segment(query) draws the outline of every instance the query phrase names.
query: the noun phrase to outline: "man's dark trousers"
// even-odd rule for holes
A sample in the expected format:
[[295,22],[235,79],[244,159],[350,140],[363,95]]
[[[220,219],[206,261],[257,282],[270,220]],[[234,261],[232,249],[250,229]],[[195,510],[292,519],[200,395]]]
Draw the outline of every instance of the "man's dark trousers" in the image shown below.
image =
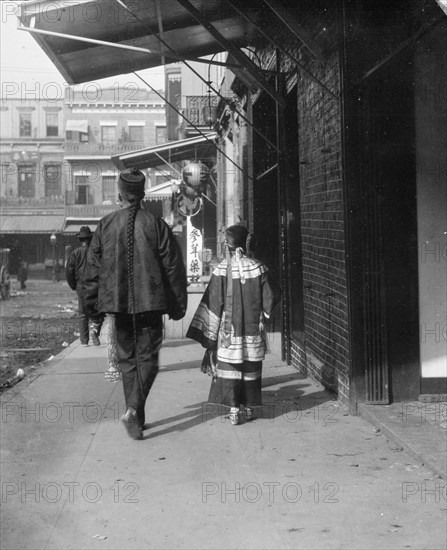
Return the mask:
[[83,302],[81,297],[78,293],[78,304],[79,324],[80,338],[81,344],[89,344],[89,320],[87,315],[85,312]]
[[[116,341],[119,365],[122,375],[126,408],[132,407],[136,411],[138,423],[143,427],[145,422],[145,402],[159,370],[159,352],[162,342],[162,314],[158,311],[135,314],[136,332],[134,332],[133,314],[115,314]],[[136,362],[136,349],[138,353],[138,372]]]
[[104,319],[104,314],[99,314],[93,317],[88,317],[85,311],[85,308],[83,300],[80,294],[78,292],[78,306],[79,322],[80,340],[81,344],[89,344],[89,323],[91,322],[95,324],[99,335]]

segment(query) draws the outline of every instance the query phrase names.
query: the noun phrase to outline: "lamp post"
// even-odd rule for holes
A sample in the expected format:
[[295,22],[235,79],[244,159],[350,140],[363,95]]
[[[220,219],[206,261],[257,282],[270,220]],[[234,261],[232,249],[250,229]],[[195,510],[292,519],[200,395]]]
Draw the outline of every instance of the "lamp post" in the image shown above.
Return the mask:
[[50,242],[52,246],[52,282],[54,283],[56,279],[55,264],[55,247],[57,239],[55,234],[53,233],[50,237]]

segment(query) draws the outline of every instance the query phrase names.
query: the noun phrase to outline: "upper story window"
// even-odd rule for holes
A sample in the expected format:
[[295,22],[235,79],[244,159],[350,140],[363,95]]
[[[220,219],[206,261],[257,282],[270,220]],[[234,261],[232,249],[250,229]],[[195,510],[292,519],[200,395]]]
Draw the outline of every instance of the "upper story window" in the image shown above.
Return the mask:
[[158,144],[162,144],[167,142],[167,133],[166,126],[159,126],[158,124],[155,128],[156,132],[156,143]]
[[54,113],[48,112],[46,114],[46,136],[49,137],[57,137],[59,134],[59,128],[58,113]]
[[99,123],[101,127],[101,143],[111,143],[116,144],[117,140],[117,131],[116,133],[117,122],[112,122],[107,120]]
[[59,196],[61,195],[61,186],[62,166],[58,163],[53,164],[46,164],[44,167],[44,172],[45,194],[46,197]]
[[18,169],[18,193],[19,197],[31,198],[35,197],[36,171],[36,164],[32,163],[21,163],[17,165]]
[[137,125],[129,125],[129,141],[132,142],[143,142],[144,140],[144,126],[140,125],[136,126]]
[[86,205],[91,203],[89,180],[89,175],[74,175],[75,191],[75,204],[82,204]]
[[70,119],[66,121],[66,128],[65,126],[66,134],[66,141],[83,142],[89,142],[89,127],[88,120]]
[[102,175],[102,187],[103,201],[110,201],[115,204],[118,194],[117,189],[116,176],[112,175]]
[[32,123],[31,119],[32,115],[30,112],[21,112],[23,113],[19,113],[20,129],[20,137],[31,137],[32,133]]

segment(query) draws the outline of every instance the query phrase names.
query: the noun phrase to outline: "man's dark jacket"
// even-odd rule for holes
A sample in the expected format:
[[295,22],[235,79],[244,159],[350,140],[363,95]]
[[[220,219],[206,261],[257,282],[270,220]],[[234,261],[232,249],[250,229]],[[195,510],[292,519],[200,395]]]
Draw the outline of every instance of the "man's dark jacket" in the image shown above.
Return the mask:
[[[175,319],[181,319],[186,312],[187,302],[187,285],[186,272],[180,248],[172,232],[165,222],[144,209],[139,209],[135,220],[134,239],[134,278],[135,312],[159,311],[168,314]],[[88,313],[132,313],[131,296],[128,265],[127,225],[130,212],[129,207],[113,212],[101,219],[93,237],[87,256],[87,264],[83,280],[85,302]]]
[[88,250],[88,246],[82,246],[75,249],[70,255],[68,259],[65,271],[67,281],[71,289],[77,291],[78,295],[81,295],[82,291],[82,279],[84,271],[86,264],[86,255]]

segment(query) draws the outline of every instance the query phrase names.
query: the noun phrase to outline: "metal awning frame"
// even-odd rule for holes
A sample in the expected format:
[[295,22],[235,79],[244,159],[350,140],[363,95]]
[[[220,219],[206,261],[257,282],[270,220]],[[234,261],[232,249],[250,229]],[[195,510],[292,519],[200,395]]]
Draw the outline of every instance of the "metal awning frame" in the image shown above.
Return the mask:
[[286,105],[286,100],[277,92],[275,88],[265,81],[262,71],[253,63],[251,59],[222,35],[208,19],[204,16],[187,0],[177,0],[178,3],[184,7],[199,24],[201,24],[216,41],[237,60],[241,67],[245,69],[258,83],[261,88],[267,93],[279,104],[284,108]]
[[[35,16],[31,18],[30,27],[21,26],[20,22],[24,17],[18,20],[18,29],[32,33],[59,37],[99,45],[151,54],[159,53],[163,65],[167,58],[182,61],[215,93],[223,100],[230,104],[230,108],[239,114],[244,121],[274,149],[278,150],[277,146],[258,130],[249,119],[226,98],[188,64],[186,60],[210,64],[223,65],[231,69],[246,70],[264,91],[283,107],[285,106],[285,99],[278,94],[275,88],[267,84],[262,73],[268,73],[272,71],[262,69],[254,64],[250,58],[230,42],[187,0],[177,0],[216,40],[226,50],[238,61],[239,65],[227,62],[223,63],[199,58],[190,59],[177,53],[162,39],[163,29],[159,0],[155,0],[158,17],[158,26],[159,34],[154,35],[152,30],[121,0],[114,0],[130,14],[164,45],[169,51],[169,57],[163,51],[158,52],[148,49],[121,43],[117,43],[39,29],[34,28]],[[285,17],[284,10],[273,0],[263,0],[264,3],[298,40],[300,40],[318,60],[325,61],[317,43],[302,29],[298,30],[298,23]],[[307,73],[310,78],[336,99],[340,99],[308,70],[291,54],[280,45],[271,35],[258,27],[257,31],[285,54],[298,66]],[[225,0],[239,15],[256,27],[255,22],[230,0]],[[22,11],[26,4],[21,6]],[[188,123],[192,124],[185,118]]]
[[[235,112],[270,146],[278,153],[278,146],[272,142],[235,106],[234,102],[223,96],[191,66],[187,62],[187,58],[177,53],[163,40],[163,22],[161,16],[159,0],[155,0],[157,13],[158,27],[158,34],[154,34],[152,30],[121,0],[114,0],[130,14],[154,36],[170,51],[167,57],[160,47],[160,52],[127,44],[104,41],[34,28],[35,16],[31,18],[30,28],[19,24],[24,18],[19,19],[18,28],[33,33],[61,37],[73,40],[150,54],[159,53],[162,64],[169,58],[181,60],[191,70],[215,93],[228,104],[231,110]],[[274,99],[276,103],[282,107],[285,107],[285,98],[273,87],[265,81],[264,74],[272,71],[265,71],[259,67],[243,52],[229,41],[187,0],[176,0],[179,4],[183,6],[199,24],[203,26],[224,49],[228,51],[239,64],[223,63],[226,67],[247,71],[259,86]],[[300,40],[319,61],[324,61],[320,48],[307,32],[299,28],[298,23],[286,16],[283,8],[274,0],[263,0],[264,3],[298,40]],[[232,0],[225,0],[232,9],[257,29],[257,31],[287,56],[299,67],[307,73],[310,78],[334,98],[338,100],[338,96],[331,91],[318,79],[300,63],[296,57],[281,46],[270,33],[258,28],[252,18],[236,6]],[[190,125],[203,136],[205,136],[193,123],[164,98],[160,96],[167,103]],[[196,58],[193,60],[213,64],[213,59],[209,60]],[[133,73],[150,87],[136,72]],[[25,4],[20,7],[23,11]],[[221,151],[226,158],[230,159]]]
[[214,141],[209,139],[207,135],[197,126],[190,121],[178,108],[171,103],[159,92],[154,88],[142,77],[135,72],[133,74],[138,78],[163,100],[178,114],[187,122],[203,137],[211,144],[228,160],[240,171],[243,172],[242,168],[231,158],[223,151],[220,149]]
[[[316,77],[291,53],[282,46],[271,34],[271,33],[260,28],[257,28],[257,31],[277,48],[302,70],[317,84],[322,87],[322,89],[338,101],[340,98]],[[255,24],[251,17],[236,6],[233,0],[225,0],[239,15],[252,24]],[[293,34],[310,49],[310,48],[304,40],[300,39],[298,35],[294,32]],[[266,0],[262,1],[274,11],[270,4],[273,3]],[[290,23],[285,21],[281,17],[281,21],[287,24],[287,29],[291,29]],[[314,54],[322,63],[324,60],[321,55]],[[313,53],[314,46],[310,51]]]
[[162,161],[162,164],[164,164],[168,166],[174,171],[181,177],[181,172],[180,172],[169,162],[162,158],[160,154],[156,152],[153,153]]
[[[172,59],[172,62],[182,61],[183,62],[190,61],[227,67],[229,68],[236,67],[235,65],[224,62],[206,60],[206,59],[196,57],[192,58],[171,52],[168,57],[160,52],[155,52],[148,49],[121,43],[117,43],[95,39],[82,37],[78,35],[74,35],[52,31],[50,31],[23,26],[19,21],[17,29],[21,31],[26,31],[32,34],[37,34],[51,36],[88,43],[110,47],[119,49],[136,51],[141,53],[158,54],[165,60],[162,64],[166,64],[166,58],[167,59]],[[158,35],[155,37],[159,38]]]
[[[183,59],[184,64],[212,91],[229,106],[234,111],[262,138],[274,149],[277,151],[276,145],[269,140],[260,130],[256,128],[250,120],[239,110],[234,106],[234,102],[223,96],[217,89],[213,87],[211,82],[207,80],[186,61],[186,59]],[[226,62],[225,63],[215,62],[211,57],[211,60],[200,60],[212,64],[224,66],[230,69],[244,69],[239,65]],[[138,16],[128,8],[122,0],[115,0],[121,6],[143,26],[150,30]],[[169,49],[171,57],[180,57],[178,53],[160,36],[156,34],[156,37],[165,47]],[[159,21],[159,34],[163,34],[163,28],[162,21]],[[156,0],[156,6],[158,10],[160,0]],[[273,71],[261,69],[266,73],[270,73]]]
[[[137,164],[141,169],[148,168],[154,168],[157,166],[167,165],[181,178],[181,174],[172,163],[176,163],[185,160],[192,160],[189,156],[171,161],[171,155],[175,156],[180,155],[182,148],[188,147],[188,152],[190,148],[196,149],[196,147],[204,144],[208,141],[214,145],[213,140],[218,137],[218,133],[214,132],[205,137],[199,136],[191,138],[168,142],[164,144],[150,147],[133,151],[129,151],[121,154],[112,156],[112,161],[118,169],[128,168],[128,162],[135,161],[139,154],[144,156],[149,154],[160,159],[159,165],[149,161],[145,164]],[[166,154],[167,159],[162,156],[162,153]],[[169,173],[170,178],[174,177]]]
[[[146,53],[155,53],[151,50],[120,43],[120,44],[56,32],[43,30],[22,26],[19,21],[18,26],[18,30],[25,31],[32,33],[65,38],[98,45],[108,46],[121,49],[130,50]],[[178,54],[156,34],[156,37],[166,45],[170,50],[169,59],[184,62],[187,67],[192,71],[215,93],[225,102],[231,104],[231,100],[225,97],[200,75],[187,61],[218,65],[219,66],[224,66],[230,69],[244,69],[244,67],[231,63],[221,62],[199,58],[189,58]],[[242,112],[232,107],[241,117],[244,121],[252,127],[254,131],[268,143],[273,148],[277,151],[277,147],[263,134],[252,123]],[[126,6],[120,0],[116,0],[120,5],[128,11],[141,23],[143,22]],[[160,55],[165,64],[167,57],[160,52]],[[184,117],[187,122],[194,127],[194,125],[185,117]],[[272,72],[266,69],[266,73]]]

